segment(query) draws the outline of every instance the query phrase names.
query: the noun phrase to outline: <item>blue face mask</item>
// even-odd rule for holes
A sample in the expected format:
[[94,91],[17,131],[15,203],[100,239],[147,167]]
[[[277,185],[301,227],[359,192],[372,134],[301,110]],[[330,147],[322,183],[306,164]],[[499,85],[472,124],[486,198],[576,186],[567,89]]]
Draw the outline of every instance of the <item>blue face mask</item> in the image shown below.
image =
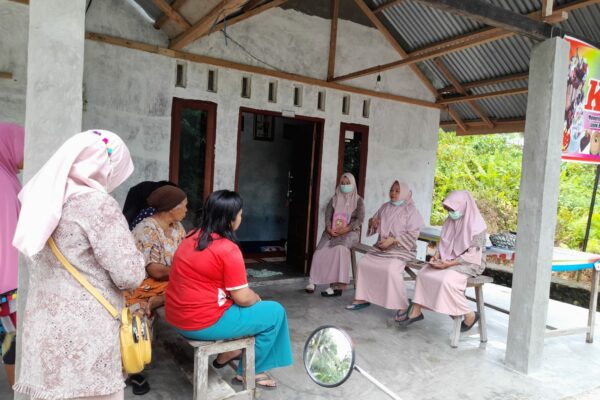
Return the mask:
[[353,187],[352,184],[348,184],[348,185],[341,184],[340,187],[340,191],[343,193],[348,193],[352,192]]
[[459,211],[450,211],[448,214],[451,219],[456,221],[462,217],[462,213]]
[[401,200],[397,201],[391,201],[391,205],[392,204],[395,206],[399,206],[403,204],[404,204],[405,201],[404,200]]

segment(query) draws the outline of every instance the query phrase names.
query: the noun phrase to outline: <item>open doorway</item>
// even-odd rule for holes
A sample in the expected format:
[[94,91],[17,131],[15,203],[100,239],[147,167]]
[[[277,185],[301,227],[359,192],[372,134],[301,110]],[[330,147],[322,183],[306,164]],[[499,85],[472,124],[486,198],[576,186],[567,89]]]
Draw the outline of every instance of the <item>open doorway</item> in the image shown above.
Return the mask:
[[314,249],[317,225],[320,172],[323,131],[323,120],[305,117],[284,117],[277,113],[241,108],[240,113],[238,139],[238,156],[236,172],[236,189],[244,199],[244,221],[237,234],[247,265],[252,268],[253,263],[257,269],[296,274],[306,274],[309,270],[310,256]]

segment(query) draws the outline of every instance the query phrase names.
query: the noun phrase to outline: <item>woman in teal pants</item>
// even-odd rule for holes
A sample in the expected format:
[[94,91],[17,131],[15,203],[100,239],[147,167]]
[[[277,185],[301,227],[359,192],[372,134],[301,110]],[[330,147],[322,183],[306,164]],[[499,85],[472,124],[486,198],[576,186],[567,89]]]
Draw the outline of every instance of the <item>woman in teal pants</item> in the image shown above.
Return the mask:
[[[166,320],[184,336],[194,340],[220,340],[246,336],[255,336],[255,364],[257,388],[274,389],[277,383],[265,372],[271,369],[293,364],[287,319],[284,308],[275,301],[261,301],[260,297],[248,287],[244,261],[234,234],[241,224],[243,202],[238,193],[222,190],[211,193],[205,202],[201,222],[183,241],[174,255],[170,273],[170,280],[165,303]],[[241,350],[219,354],[213,365],[218,368],[223,367],[231,360],[239,358]],[[239,362],[237,381],[241,382],[242,366]]]

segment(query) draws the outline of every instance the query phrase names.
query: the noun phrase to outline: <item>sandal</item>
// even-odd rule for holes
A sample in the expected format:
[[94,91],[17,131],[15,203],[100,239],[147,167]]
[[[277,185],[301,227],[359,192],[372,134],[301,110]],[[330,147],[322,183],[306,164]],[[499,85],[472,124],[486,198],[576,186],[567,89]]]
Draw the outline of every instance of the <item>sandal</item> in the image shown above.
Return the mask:
[[424,319],[424,316],[422,312],[417,316],[412,318],[408,317],[404,320],[399,322],[399,326],[404,328],[407,327],[413,323],[416,322],[420,321]]
[[480,316],[478,312],[474,312],[475,316],[473,322],[470,324],[468,325],[463,322],[465,321],[461,322],[461,332],[466,332],[473,328],[473,327],[479,320]]
[[338,289],[334,289],[330,287],[331,288],[328,288],[324,291],[320,292],[323,297],[332,297],[341,296],[342,294],[342,290]]
[[310,294],[314,293],[315,289],[316,289],[316,285],[312,284],[308,284],[305,288],[305,292]]
[[215,368],[219,369],[223,368],[233,361],[237,361],[241,360],[242,356],[241,352],[239,355],[232,358],[228,360],[224,363],[219,363],[216,357],[215,359],[214,359],[212,364]]
[[134,395],[144,395],[150,391],[150,386],[148,382],[142,374],[135,374],[130,376],[129,380],[132,387],[132,391]]
[[344,307],[347,308],[345,309],[354,311],[362,309],[367,307],[371,305],[370,304],[369,302],[364,302],[366,303],[353,303]]
[[408,319],[408,315],[410,308],[402,312],[399,310],[397,311],[394,317],[394,321],[398,322],[402,322]]
[[[260,376],[255,377],[255,383],[256,387],[265,390],[274,390],[277,388],[277,384],[275,380],[266,373],[261,373]],[[243,385],[243,378],[237,375],[230,381],[234,385]],[[273,385],[264,384],[269,381],[273,383]]]

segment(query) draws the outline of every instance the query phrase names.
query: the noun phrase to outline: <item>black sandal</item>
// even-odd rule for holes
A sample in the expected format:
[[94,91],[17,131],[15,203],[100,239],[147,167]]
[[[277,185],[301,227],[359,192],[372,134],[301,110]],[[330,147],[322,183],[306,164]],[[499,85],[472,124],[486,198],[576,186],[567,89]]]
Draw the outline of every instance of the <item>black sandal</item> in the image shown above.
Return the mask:
[[461,323],[461,332],[466,332],[473,328],[475,324],[479,321],[480,317],[479,313],[478,312],[474,312],[475,316],[473,322],[469,325],[465,324],[463,320]]
[[222,364],[217,361],[217,358],[215,358],[212,364],[215,368],[219,369],[223,368],[233,361],[237,361],[241,360],[242,356],[242,354],[241,354],[237,356],[233,358],[232,358],[224,363],[222,363]]
[[145,377],[141,374],[135,374],[131,375],[129,379],[132,387],[132,391],[134,395],[144,395],[150,391],[150,386],[148,382]]

